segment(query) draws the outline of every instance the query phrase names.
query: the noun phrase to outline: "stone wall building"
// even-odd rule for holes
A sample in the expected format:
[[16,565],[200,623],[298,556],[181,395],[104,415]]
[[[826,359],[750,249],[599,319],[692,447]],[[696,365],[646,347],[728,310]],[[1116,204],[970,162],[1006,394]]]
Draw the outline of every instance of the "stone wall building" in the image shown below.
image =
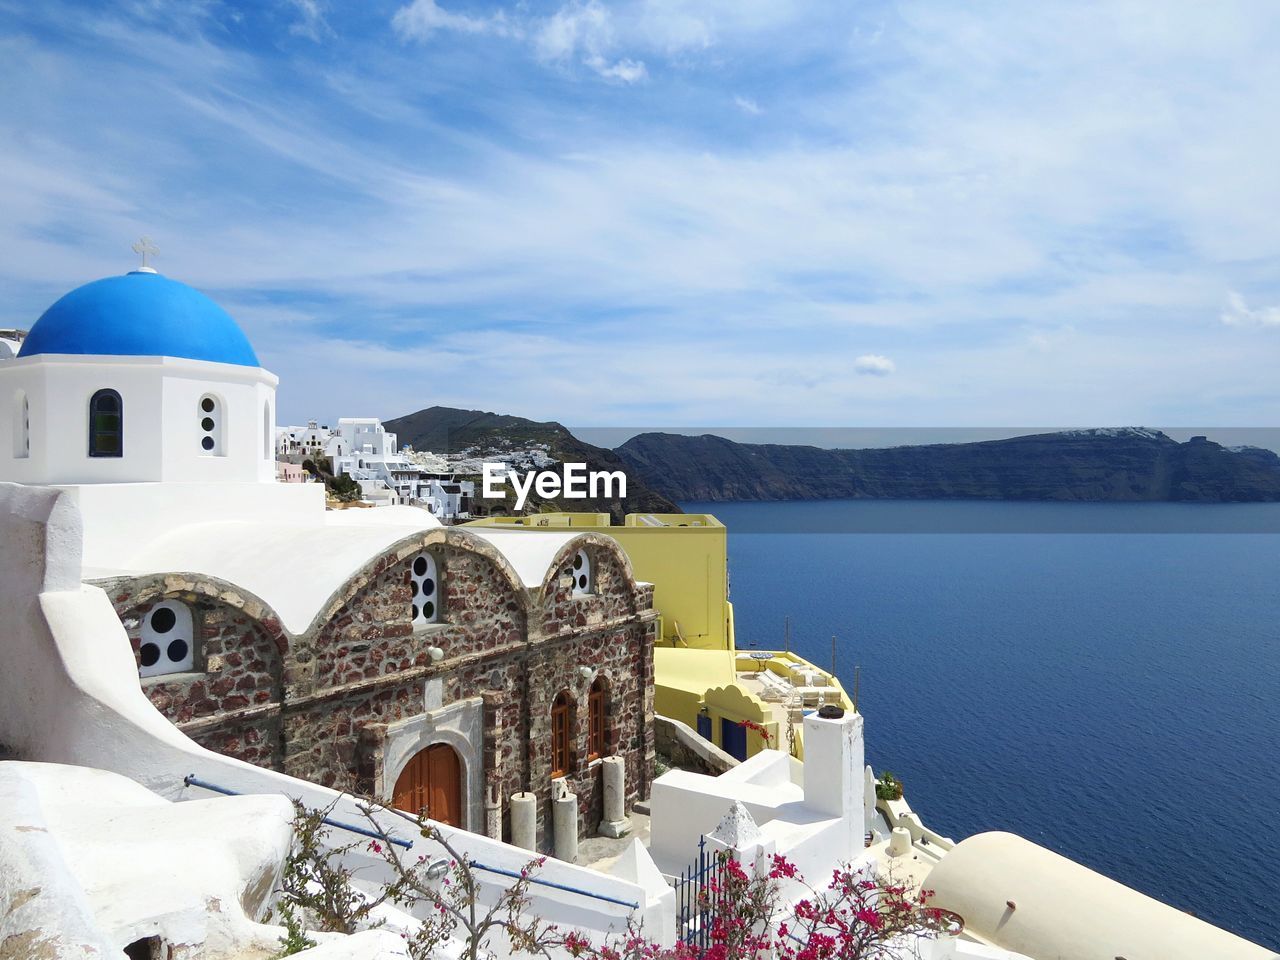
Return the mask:
[[[535,582],[489,540],[510,541],[511,533],[489,538],[465,530],[440,528],[410,536],[364,563],[325,603],[307,630],[292,636],[267,603],[222,580],[185,573],[101,578],[133,642],[145,691],[156,707],[192,738],[210,749],[321,784],[351,789],[409,806],[426,799],[433,815],[465,828],[509,840],[508,798],[525,790],[538,795],[538,848],[551,848],[549,805],[553,775],[563,776],[579,799],[579,834],[592,835],[602,816],[601,759],[616,755],[625,760],[627,806],[646,796],[653,769],[652,587],[634,581],[626,555],[614,540],[595,534],[563,538]],[[568,729],[552,730],[558,704]],[[556,756],[556,736],[567,749]]]
[[130,638],[144,691],[154,706],[198,743],[226,755],[313,782],[362,792],[472,831],[510,837],[508,806],[512,793],[531,792],[542,802],[535,845],[550,850],[548,803],[560,778],[579,799],[579,835],[592,835],[602,816],[602,759],[622,758],[628,802],[647,796],[652,769],[653,590],[637,581],[619,543],[598,533],[524,536],[517,532],[447,529],[428,510],[395,504],[374,510],[327,511],[321,485],[276,483],[275,376],[262,367],[245,334],[226,312],[201,293],[144,265],[139,270],[79,286],[45,310],[15,356],[0,357],[0,481],[60,486],[76,504],[84,579],[105,589]]

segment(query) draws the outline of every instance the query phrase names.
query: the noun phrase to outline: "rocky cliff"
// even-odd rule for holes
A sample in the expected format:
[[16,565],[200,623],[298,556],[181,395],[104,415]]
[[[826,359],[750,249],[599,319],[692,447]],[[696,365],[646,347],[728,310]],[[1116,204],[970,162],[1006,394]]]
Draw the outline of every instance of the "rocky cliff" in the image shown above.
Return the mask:
[[616,451],[633,477],[674,500],[701,501],[829,499],[837,498],[1239,502],[1280,501],[1280,456],[1258,448],[1228,448],[1199,437],[1181,444],[1161,432],[1142,428],[1119,428],[1038,434],[996,441],[864,449],[827,449],[801,445],[742,444],[712,435],[690,436],[648,432],[634,437]]

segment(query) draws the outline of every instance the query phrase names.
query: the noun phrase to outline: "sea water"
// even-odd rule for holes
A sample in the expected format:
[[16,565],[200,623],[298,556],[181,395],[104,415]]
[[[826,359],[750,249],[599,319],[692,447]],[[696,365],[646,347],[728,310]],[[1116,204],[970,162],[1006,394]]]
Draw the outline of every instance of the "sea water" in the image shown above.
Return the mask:
[[791,618],[792,649],[821,666],[830,666],[834,635],[836,671],[849,692],[858,666],[869,764],[900,776],[909,802],[928,826],[957,840],[985,830],[1011,830],[1141,891],[1276,950],[1280,946],[1280,533],[1280,514],[1280,505],[1048,504],[829,501],[797,503],[684,504],[686,511],[715,513],[729,528],[730,575],[739,647],[780,648],[785,617]]

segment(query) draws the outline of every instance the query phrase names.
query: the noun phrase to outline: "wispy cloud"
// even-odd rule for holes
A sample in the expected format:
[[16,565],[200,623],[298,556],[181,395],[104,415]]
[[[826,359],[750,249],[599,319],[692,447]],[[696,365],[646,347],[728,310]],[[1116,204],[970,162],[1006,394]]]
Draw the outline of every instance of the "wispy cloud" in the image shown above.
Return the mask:
[[447,11],[434,0],[415,0],[396,11],[392,18],[392,26],[402,38],[424,40],[438,32],[454,32],[466,34],[489,34],[510,35],[518,30],[510,23],[504,11],[480,17]]
[[289,0],[297,14],[297,18],[290,27],[290,32],[318,43],[333,32],[326,19],[321,0]]
[[888,376],[896,371],[896,365],[891,359],[885,356],[876,354],[864,354],[855,358],[853,365],[855,371],[859,374],[877,376]]
[[579,60],[604,79],[634,84],[647,78],[647,69],[643,61],[627,58],[615,58],[612,53],[617,43],[610,11],[597,0],[571,0],[538,26],[533,40],[538,57],[544,61],[561,63]]
[[1220,321],[1224,324],[1231,326],[1256,327],[1280,327],[1280,306],[1274,306],[1251,308],[1240,293],[1233,291],[1228,293],[1226,304],[1219,316]]
[[[161,243],[161,269],[210,291],[245,324],[267,366],[282,375],[281,415],[396,414],[437,401],[581,422],[811,422],[814,409],[834,423],[1118,422],[1274,422],[1280,411],[1267,352],[1216,323],[1275,328],[1280,300],[1280,249],[1271,212],[1280,207],[1280,116],[1269,107],[1280,82],[1280,11],[1265,3],[1166,10],[1157,30],[1141,5],[1117,5],[1100,32],[1095,8],[1051,1],[1016,19],[934,2],[845,4],[829,0],[637,0],[491,4],[419,0],[382,13],[321,0],[238,6],[147,0],[122,8],[52,1],[0,8],[0,173],[1,325],[26,326],[69,285],[130,266],[129,241],[147,232]],[[122,111],[120,90],[141,107]]]

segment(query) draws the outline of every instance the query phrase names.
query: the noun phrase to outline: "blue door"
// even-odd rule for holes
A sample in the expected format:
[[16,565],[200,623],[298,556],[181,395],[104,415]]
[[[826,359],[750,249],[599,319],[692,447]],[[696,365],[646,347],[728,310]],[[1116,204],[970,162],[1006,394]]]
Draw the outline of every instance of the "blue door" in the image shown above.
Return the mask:
[[746,729],[740,724],[722,717],[721,730],[721,748],[740,761],[747,759],[747,742]]
[[705,714],[697,714],[697,733],[703,738],[712,742],[712,722],[710,716]]

